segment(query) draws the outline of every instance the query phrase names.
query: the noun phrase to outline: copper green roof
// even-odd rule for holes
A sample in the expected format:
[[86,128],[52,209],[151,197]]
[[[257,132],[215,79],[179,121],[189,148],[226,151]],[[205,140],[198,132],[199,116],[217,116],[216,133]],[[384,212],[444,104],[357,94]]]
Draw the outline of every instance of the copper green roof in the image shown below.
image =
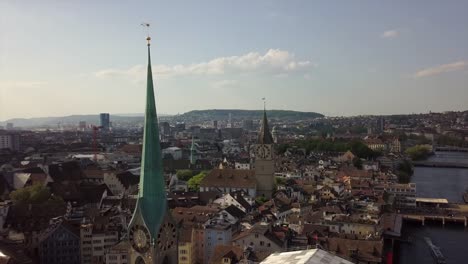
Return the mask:
[[166,213],[167,209],[167,204],[164,177],[163,176],[162,156],[160,146],[158,121],[156,111],[155,99],[152,74],[150,52],[150,46],[148,43],[148,60],[147,77],[146,104],[144,128],[143,145],[139,189],[137,205],[134,215],[140,210],[143,219],[152,236],[155,237]]
[[190,162],[191,164],[195,164],[195,153],[196,151],[194,143],[194,138],[192,134],[192,140],[191,147],[190,152],[191,150],[190,158]]

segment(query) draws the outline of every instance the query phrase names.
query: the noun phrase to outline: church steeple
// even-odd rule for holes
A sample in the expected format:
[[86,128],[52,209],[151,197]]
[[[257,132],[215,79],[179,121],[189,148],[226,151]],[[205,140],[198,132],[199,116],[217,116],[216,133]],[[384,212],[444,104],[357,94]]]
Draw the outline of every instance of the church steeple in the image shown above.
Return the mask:
[[162,222],[167,210],[167,204],[164,177],[163,176],[162,156],[160,146],[158,121],[157,117],[151,64],[150,47],[150,37],[147,38],[148,54],[147,79],[146,96],[146,105],[144,126],[143,147],[140,176],[139,190],[137,204],[138,209],[134,211],[133,219],[139,210],[143,219],[152,237],[156,237],[158,229]]
[[257,193],[259,196],[263,196],[267,198],[271,198],[274,191],[274,175],[275,171],[274,150],[274,141],[269,129],[267,116],[266,112],[266,108],[264,105],[263,118],[261,128],[259,132],[258,141],[254,146],[255,156],[255,172],[257,184]]
[[270,132],[268,124],[268,121],[266,112],[266,108],[264,106],[262,125],[259,134],[258,140],[258,144],[273,144],[274,142],[272,135]]
[[[128,240],[131,246],[129,253],[131,264],[173,264],[177,263],[178,253],[177,249],[178,239],[178,233],[176,225],[171,215],[167,205],[165,182],[163,174],[162,157],[162,153],[160,147],[159,130],[157,117],[151,65],[150,46],[150,39],[149,35],[147,39],[148,54],[146,101],[142,157],[141,164],[139,190],[136,207],[128,228]],[[147,28],[150,24],[144,24]]]

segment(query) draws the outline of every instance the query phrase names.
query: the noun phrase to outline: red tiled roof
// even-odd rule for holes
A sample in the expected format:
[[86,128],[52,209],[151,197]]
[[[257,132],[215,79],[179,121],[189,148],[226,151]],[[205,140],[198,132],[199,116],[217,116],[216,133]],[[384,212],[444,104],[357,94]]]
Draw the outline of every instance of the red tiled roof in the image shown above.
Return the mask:
[[255,170],[246,170],[224,169],[213,169],[202,181],[200,184],[201,187],[218,187],[224,188],[222,187],[237,188],[256,188]]

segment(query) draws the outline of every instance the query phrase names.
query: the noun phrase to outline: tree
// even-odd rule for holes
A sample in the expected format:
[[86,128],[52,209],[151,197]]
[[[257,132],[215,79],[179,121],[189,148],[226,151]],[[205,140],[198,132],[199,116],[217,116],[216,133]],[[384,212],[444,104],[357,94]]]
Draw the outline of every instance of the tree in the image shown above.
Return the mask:
[[378,157],[381,153],[373,151],[373,150],[368,147],[363,142],[356,140],[353,141],[348,144],[352,153],[353,153],[360,158],[369,159],[373,159]]
[[188,169],[184,169],[182,170],[178,170],[176,173],[177,177],[179,180],[188,181],[193,175],[193,171]]
[[282,177],[275,177],[275,181],[276,185],[285,185],[286,183],[286,179]]
[[290,146],[289,144],[277,144],[276,147],[276,151],[280,154],[284,154],[286,151]]
[[397,169],[396,173],[398,178],[398,182],[401,183],[409,183],[411,180],[411,176],[413,175],[414,169],[413,171],[413,166],[410,161],[406,160],[402,161],[404,162],[399,163]]
[[10,198],[15,202],[20,203],[26,203],[39,204],[47,201],[51,196],[51,194],[49,190],[45,187],[39,184],[35,184],[35,185],[25,187],[14,191],[10,194]]
[[355,157],[353,160],[353,166],[357,168],[358,169],[362,169],[363,165],[363,164],[362,160],[358,157]]
[[10,197],[15,204],[30,204],[44,206],[46,209],[50,206],[63,206],[65,203],[63,199],[59,196],[56,196],[51,193],[48,188],[43,186],[39,184],[36,184],[31,186],[27,186],[14,191],[10,193]]
[[417,145],[407,149],[405,152],[412,160],[423,160],[428,158],[431,152],[429,148],[429,147],[422,145]]
[[262,205],[269,200],[264,196],[259,196],[254,200],[259,204],[257,205]]
[[199,190],[199,186],[201,182],[205,177],[208,173],[207,171],[203,171],[189,179],[187,183],[190,190],[194,191],[198,191]]

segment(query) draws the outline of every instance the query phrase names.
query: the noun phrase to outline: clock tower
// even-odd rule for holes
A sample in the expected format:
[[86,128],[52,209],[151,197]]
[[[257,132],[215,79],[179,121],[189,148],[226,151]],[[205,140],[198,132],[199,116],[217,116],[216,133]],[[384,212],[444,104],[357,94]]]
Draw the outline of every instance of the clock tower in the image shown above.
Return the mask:
[[274,150],[274,143],[273,138],[269,130],[268,122],[266,112],[264,108],[263,119],[261,127],[259,132],[258,141],[254,146],[255,158],[255,172],[257,184],[257,193],[259,196],[263,196],[267,198],[271,198],[274,190],[274,175],[275,171]]
[[171,215],[167,205],[165,182],[163,176],[162,156],[160,146],[158,121],[156,111],[150,55],[150,37],[148,37],[148,59],[147,76],[146,105],[144,127],[143,146],[141,164],[139,191],[135,211],[128,227],[128,240],[130,245],[129,254],[129,264],[177,264],[178,260],[178,233],[176,225]]

